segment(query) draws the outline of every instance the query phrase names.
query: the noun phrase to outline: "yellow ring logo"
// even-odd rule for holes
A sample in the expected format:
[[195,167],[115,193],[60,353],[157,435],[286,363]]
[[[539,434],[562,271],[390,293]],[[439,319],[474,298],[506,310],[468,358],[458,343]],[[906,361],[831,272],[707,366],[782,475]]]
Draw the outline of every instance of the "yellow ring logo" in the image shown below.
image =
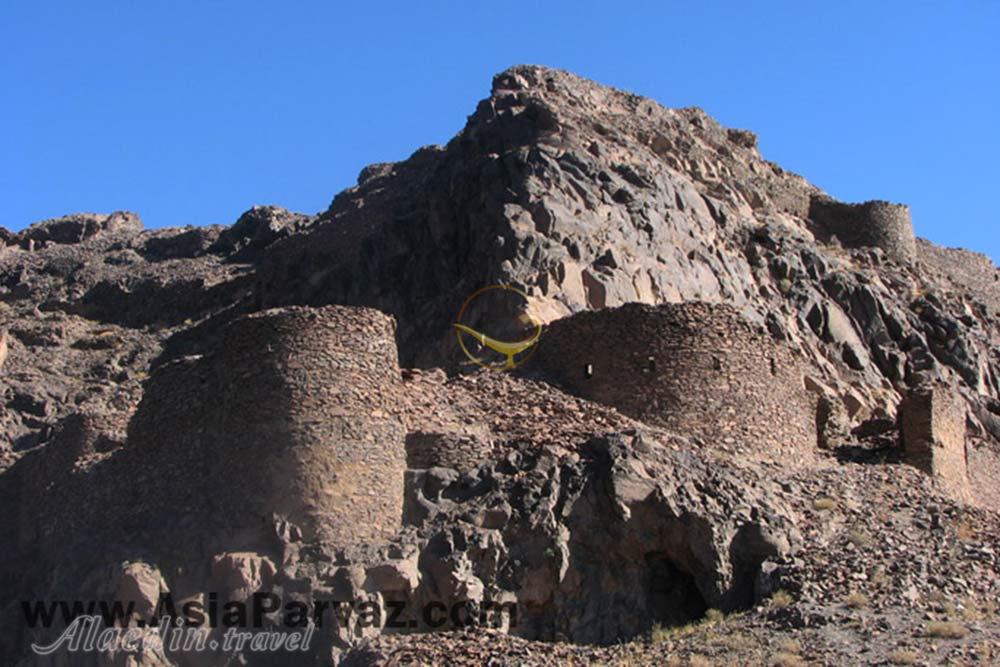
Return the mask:
[[[524,292],[516,288],[506,285],[499,284],[488,286],[476,291],[465,300],[457,316],[454,325],[459,345],[466,356],[474,363],[493,370],[507,370],[512,369],[522,364],[533,355],[537,343],[542,333],[542,324],[529,315],[525,315],[535,327],[535,332],[530,338],[515,342],[507,342],[495,339],[477,331],[462,323],[462,319],[469,305],[479,296],[489,291],[500,290],[511,292],[522,297],[527,303],[528,297]],[[466,334],[482,345],[505,357],[505,361],[497,362],[489,362],[486,357],[477,357],[467,347],[464,338]],[[519,359],[514,359],[518,355],[530,349],[530,351]]]

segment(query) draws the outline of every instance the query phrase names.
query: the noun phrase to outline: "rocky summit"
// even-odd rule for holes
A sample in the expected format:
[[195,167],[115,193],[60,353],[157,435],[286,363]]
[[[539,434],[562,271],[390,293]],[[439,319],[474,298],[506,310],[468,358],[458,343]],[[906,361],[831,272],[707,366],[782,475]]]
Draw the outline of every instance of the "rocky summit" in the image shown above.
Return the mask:
[[[1000,273],[988,257],[916,239],[905,204],[840,201],[761,156],[753,132],[723,127],[699,109],[676,109],[560,71],[520,65],[502,73],[448,145],[423,147],[403,162],[371,165],[318,216],[255,205],[232,225],[146,230],[135,213],[75,214],[0,233],[0,574],[0,664],[116,666],[311,665],[1000,665]],[[543,327],[529,355],[497,371],[470,362],[455,339],[457,317],[479,332],[514,321]],[[121,606],[104,628],[131,628],[135,641],[99,651],[61,641],[80,618]],[[502,307],[471,297],[492,286],[517,298]],[[175,641],[163,619],[181,619],[186,641]],[[475,358],[486,344],[460,333]],[[253,637],[230,643],[233,628]]]

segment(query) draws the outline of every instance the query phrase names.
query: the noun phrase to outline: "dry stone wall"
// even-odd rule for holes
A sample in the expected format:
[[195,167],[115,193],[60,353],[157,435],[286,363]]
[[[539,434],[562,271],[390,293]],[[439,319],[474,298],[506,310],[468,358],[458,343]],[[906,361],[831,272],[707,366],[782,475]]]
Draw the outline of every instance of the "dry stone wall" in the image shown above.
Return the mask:
[[278,513],[301,527],[307,537],[335,543],[356,543],[390,536],[400,525],[405,457],[403,428],[396,407],[400,378],[392,319],[374,310],[329,307],[320,309],[290,308],[267,311],[237,320],[225,332],[217,369],[221,387],[216,452],[211,476],[223,493],[224,511],[236,518]]
[[470,471],[491,460],[494,452],[494,445],[490,440],[473,434],[415,431],[406,436],[406,449],[407,467],[414,469],[425,469],[437,467],[450,468],[463,472]]
[[106,443],[93,435],[116,429],[91,427],[88,419],[70,419],[59,433],[70,440],[26,455],[11,471],[16,499],[2,524],[13,542],[54,556],[78,541],[100,540],[132,552],[172,550],[196,561],[220,548],[264,549],[270,544],[276,519],[298,525],[304,537],[344,548],[389,537],[401,526],[405,455],[404,432],[397,405],[400,379],[392,318],[371,309],[334,307],[276,309],[237,319],[225,329],[220,349],[212,354],[181,358],[157,369],[147,383],[144,397],[128,427],[127,444]]
[[905,461],[939,479],[950,492],[963,499],[967,498],[969,491],[966,451],[966,404],[960,395],[942,386],[924,385],[910,391],[898,408]]
[[876,200],[857,204],[844,203],[825,197],[813,197],[808,216],[828,234],[836,236],[845,247],[879,247],[890,257],[904,263],[911,263],[916,257],[916,242],[912,226],[909,206]]
[[972,500],[977,504],[1000,512],[1000,489],[996,483],[1000,478],[1000,444],[996,440],[977,438],[968,440],[966,446],[967,472]]
[[709,444],[737,444],[755,449],[791,453],[813,452],[816,442],[815,405],[805,388],[802,366],[793,352],[750,324],[731,306],[695,302],[654,306],[631,303],[616,309],[586,312],[556,321],[545,331],[530,367],[573,394],[614,407],[631,416],[703,438]]
[[989,257],[983,254],[958,248],[940,247],[920,238],[917,243],[917,251],[922,271],[926,275],[928,269],[939,274],[957,287],[960,292],[975,300],[985,303],[993,313],[1000,312],[1000,270]]

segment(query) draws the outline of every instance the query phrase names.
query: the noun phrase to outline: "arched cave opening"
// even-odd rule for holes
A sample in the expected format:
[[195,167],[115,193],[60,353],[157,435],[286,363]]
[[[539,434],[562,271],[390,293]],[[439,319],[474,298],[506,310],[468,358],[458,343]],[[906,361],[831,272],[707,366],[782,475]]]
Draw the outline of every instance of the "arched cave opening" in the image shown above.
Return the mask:
[[680,626],[696,621],[704,617],[708,609],[707,603],[697,586],[694,577],[680,568],[665,552],[650,552],[645,555],[647,604],[650,626]]

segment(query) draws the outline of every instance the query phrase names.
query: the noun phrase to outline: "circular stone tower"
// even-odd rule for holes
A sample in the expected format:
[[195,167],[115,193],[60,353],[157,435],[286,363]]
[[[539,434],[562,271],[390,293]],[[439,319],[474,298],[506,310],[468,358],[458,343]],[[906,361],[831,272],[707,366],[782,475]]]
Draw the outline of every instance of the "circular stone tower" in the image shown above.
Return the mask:
[[902,263],[911,263],[916,257],[916,241],[911,220],[910,209],[906,205],[877,200],[856,204],[843,203],[824,196],[816,196],[811,199],[809,215],[811,220],[819,225],[825,234],[837,236],[844,246],[853,248],[866,247],[879,247],[890,257]]
[[377,310],[329,305],[323,308],[288,307],[265,311],[236,320],[226,328],[217,362],[219,389],[211,479],[218,484],[217,495],[232,526],[250,528],[277,515],[298,525],[306,537],[343,547],[390,536],[401,524],[405,462],[404,430],[396,410],[400,380],[393,319]]
[[618,308],[584,312],[553,322],[543,334],[530,368],[575,395],[617,408],[625,414],[684,434],[701,436],[710,445],[723,442],[739,443],[748,448],[784,453],[812,450],[816,444],[815,408],[804,386],[803,367],[791,350],[749,323],[732,306],[695,302],[655,306],[633,303]]

